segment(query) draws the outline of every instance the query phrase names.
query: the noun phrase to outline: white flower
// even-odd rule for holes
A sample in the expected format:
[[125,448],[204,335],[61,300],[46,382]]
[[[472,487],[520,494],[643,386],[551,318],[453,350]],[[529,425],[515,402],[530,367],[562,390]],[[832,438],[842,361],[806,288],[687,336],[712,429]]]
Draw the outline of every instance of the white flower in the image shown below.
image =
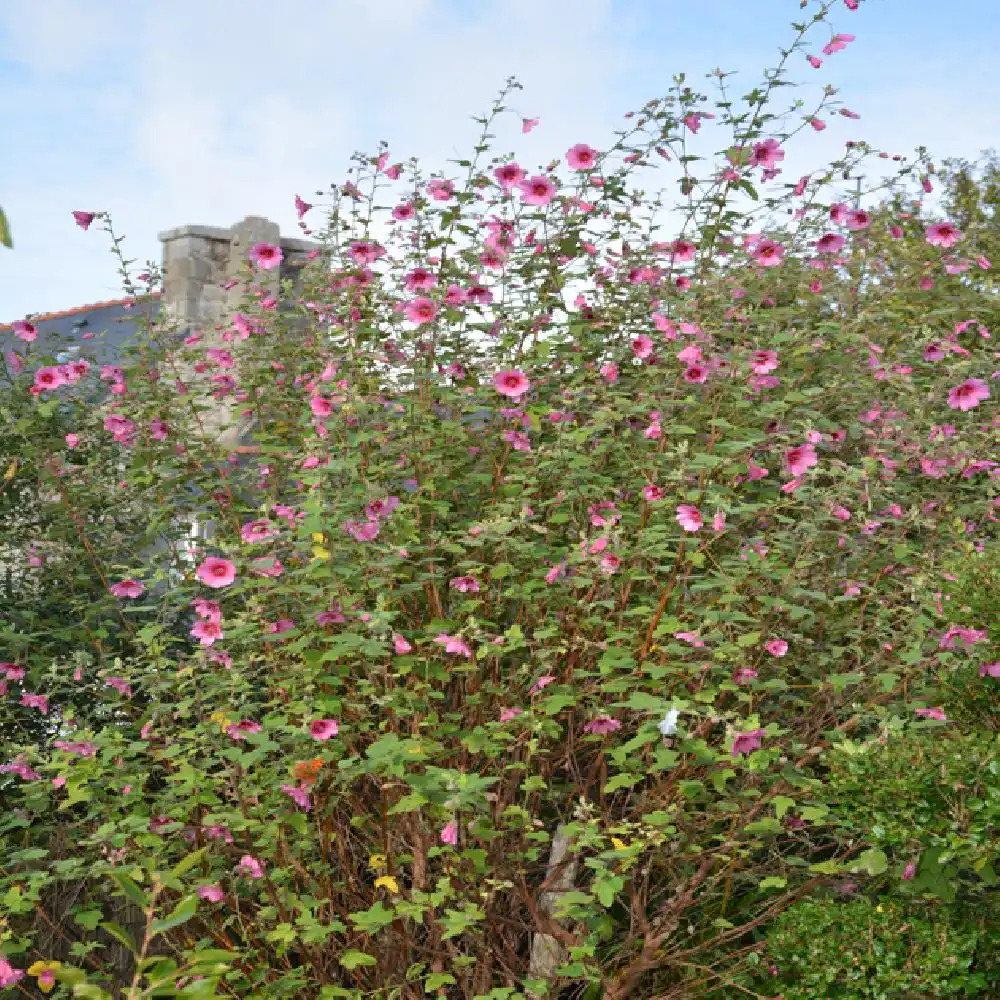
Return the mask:
[[665,737],[677,734],[677,724],[679,716],[679,711],[675,708],[671,708],[660,722],[658,727],[661,734]]

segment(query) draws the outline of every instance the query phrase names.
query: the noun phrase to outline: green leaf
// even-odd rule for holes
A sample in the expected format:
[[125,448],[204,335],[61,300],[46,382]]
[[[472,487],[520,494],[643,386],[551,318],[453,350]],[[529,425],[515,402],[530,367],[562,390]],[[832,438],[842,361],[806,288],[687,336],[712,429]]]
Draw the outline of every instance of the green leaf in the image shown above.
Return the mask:
[[9,222],[2,208],[0,208],[0,244],[8,248],[13,248],[12,240]]
[[146,903],[146,896],[136,883],[128,876],[121,872],[110,872],[109,876],[115,884],[119,887],[129,900],[138,906],[145,907]]
[[355,950],[349,950],[339,957],[340,964],[349,970],[353,970],[361,966],[374,966],[378,964],[376,958],[363,952]]
[[593,892],[604,908],[610,908],[613,904],[617,895],[624,888],[624,879],[618,876],[606,875],[595,880],[593,887]]
[[769,889],[782,889],[786,887],[788,881],[784,878],[771,876],[764,879],[760,882],[759,887],[760,890],[765,891]]
[[785,796],[776,795],[772,801],[775,809],[776,816],[780,821],[788,810],[788,809],[795,805],[795,800]]
[[819,874],[836,875],[840,873],[841,869],[841,865],[837,862],[832,860],[822,862],[813,864],[809,866],[809,871]]
[[370,935],[377,933],[377,931],[393,922],[396,916],[395,911],[385,907],[380,899],[369,909],[348,914],[348,919],[361,930]]
[[170,875],[175,878],[177,878],[189,871],[199,862],[208,848],[204,847],[187,855],[171,870]]
[[428,977],[424,984],[425,992],[430,993],[444,986],[456,984],[456,979],[451,975],[447,973],[435,973]]
[[419,792],[415,791],[404,796],[393,806],[388,811],[388,815],[411,812],[418,809],[429,801],[424,795]]
[[880,874],[886,871],[888,867],[888,858],[882,850],[875,848],[871,848],[862,853],[859,857],[850,867],[851,872],[866,871],[873,876]]
[[198,900],[196,895],[192,894],[185,897],[180,901],[166,918],[152,921],[151,929],[153,934],[158,934],[177,926],[189,920],[197,911]]
[[117,923],[113,921],[103,921],[100,925],[102,929],[124,946],[134,955],[138,953],[138,948],[130,935]]
[[626,773],[621,773],[611,778],[605,786],[604,790],[605,794],[609,794],[622,788],[629,788],[641,780],[643,776]]
[[101,910],[88,910],[79,912],[74,915],[74,920],[81,926],[88,930],[94,931],[102,920],[103,914]]

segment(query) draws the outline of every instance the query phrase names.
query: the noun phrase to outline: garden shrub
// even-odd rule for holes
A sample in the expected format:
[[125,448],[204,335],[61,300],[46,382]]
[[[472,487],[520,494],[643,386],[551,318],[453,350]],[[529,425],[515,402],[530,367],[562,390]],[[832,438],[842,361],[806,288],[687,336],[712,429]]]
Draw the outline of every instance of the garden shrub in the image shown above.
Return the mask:
[[828,899],[802,902],[777,918],[769,940],[768,953],[782,971],[781,989],[784,1000],[814,1000],[817,996],[830,1000],[900,1000],[977,995],[985,983],[969,971],[978,936],[972,931],[956,931],[951,925],[903,911],[897,903],[873,903],[863,897],[844,901]]
[[[62,594],[63,652],[33,639],[52,624],[19,626],[3,682],[7,711],[47,721],[31,740],[5,738],[0,825],[3,985],[55,987],[56,996],[342,998],[696,997],[745,991],[778,941],[790,969],[802,967],[800,938],[766,936],[782,912],[790,929],[836,878],[878,873],[908,832],[847,828],[835,802],[859,788],[848,766],[882,738],[902,762],[931,733],[962,732],[987,760],[996,734],[975,714],[952,721],[941,702],[952,678],[967,675],[989,623],[960,623],[929,599],[952,557],[955,519],[974,546],[991,537],[996,516],[994,355],[978,319],[984,290],[962,277],[977,261],[974,234],[926,216],[909,196],[931,167],[923,154],[872,188],[880,208],[855,210],[840,200],[839,178],[877,152],[857,141],[829,169],[786,185],[779,176],[785,142],[822,115],[855,116],[826,88],[813,105],[773,110],[787,67],[827,25],[832,3],[813,4],[777,68],[742,98],[719,73],[714,104],[678,77],[667,96],[647,103],[604,150],[577,143],[560,162],[532,170],[488,151],[515,84],[481,121],[483,137],[451,177],[392,162],[387,149],[357,159],[345,181],[298,210],[327,216],[293,310],[281,311],[256,281],[280,261],[280,247],[253,246],[242,279],[243,302],[216,348],[157,319],[110,399],[80,414],[81,459],[27,429],[20,463],[60,498],[61,515],[35,528],[89,587]],[[13,389],[46,420],[67,373],[36,353],[23,325]],[[203,427],[220,398],[252,422],[253,455],[229,455]],[[954,984],[978,938],[919,926],[959,963],[953,977],[935,973],[926,987]],[[112,500],[98,486],[107,450],[125,465]],[[632,178],[661,163],[672,185],[650,196]],[[97,519],[105,509],[137,526],[117,539]],[[192,522],[213,527],[196,551],[185,546]],[[98,704],[76,705],[68,691],[91,684]],[[830,58],[851,38],[830,34]],[[996,676],[972,672],[995,695]]]

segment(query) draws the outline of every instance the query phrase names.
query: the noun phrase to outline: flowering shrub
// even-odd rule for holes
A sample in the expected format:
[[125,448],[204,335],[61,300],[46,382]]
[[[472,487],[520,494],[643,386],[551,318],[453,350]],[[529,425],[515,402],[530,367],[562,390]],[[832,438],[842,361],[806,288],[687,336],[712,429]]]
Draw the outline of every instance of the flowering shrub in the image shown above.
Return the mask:
[[[35,741],[5,747],[0,885],[6,910],[0,985],[36,984],[77,996],[445,997],[502,1000],[560,993],[598,998],[726,996],[756,975],[770,922],[838,877],[910,859],[912,844],[842,827],[829,775],[843,749],[957,727],[941,692],[956,677],[994,691],[998,679],[976,659],[988,623],[957,623],[931,596],[960,536],[986,551],[996,519],[994,353],[979,316],[983,289],[965,279],[975,240],[905,198],[930,165],[902,160],[871,211],[840,202],[834,179],[874,152],[856,141],[830,170],[784,185],[780,167],[790,135],[830,114],[857,117],[825,90],[814,107],[770,111],[789,57],[809,56],[833,4],[814,4],[778,69],[740,100],[720,73],[713,105],[683,81],[632,116],[614,144],[575,144],[560,163],[537,168],[485,154],[514,84],[496,102],[461,177],[425,176],[416,165],[363,156],[329,198],[327,221],[293,309],[282,312],[256,281],[280,262],[281,249],[261,243],[248,252],[243,304],[222,331],[225,350],[154,324],[136,360],[104,375],[112,390],[100,405],[75,411],[74,444],[38,450],[26,424],[23,459],[60,499],[50,538],[65,563],[101,586],[64,595],[61,616],[76,646],[58,654],[21,636],[3,682],[6,712],[45,721]],[[92,506],[98,465],[75,456],[84,444],[123,463],[111,509],[140,519],[135,534],[114,542],[79,514]],[[12,388],[44,414],[75,377],[20,338]],[[205,429],[220,404],[252,426],[250,448],[228,455]],[[661,162],[680,194],[645,195],[631,179]],[[725,133],[720,153],[697,155],[712,120]],[[89,682],[98,702],[76,707],[71,691]],[[853,36],[832,33],[822,52],[832,58]],[[296,196],[300,217],[320,209]]]

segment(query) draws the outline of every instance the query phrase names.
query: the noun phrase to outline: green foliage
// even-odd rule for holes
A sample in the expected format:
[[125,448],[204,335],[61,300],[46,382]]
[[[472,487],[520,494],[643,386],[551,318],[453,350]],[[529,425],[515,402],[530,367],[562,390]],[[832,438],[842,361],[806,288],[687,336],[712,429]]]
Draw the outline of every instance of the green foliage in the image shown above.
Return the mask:
[[[996,809],[996,734],[985,702],[997,683],[973,662],[990,639],[979,587],[956,571],[959,541],[987,554],[994,531],[995,398],[979,386],[995,363],[973,319],[982,315],[984,288],[951,271],[954,253],[903,200],[927,162],[904,162],[879,190],[885,203],[849,228],[830,222],[839,177],[875,151],[857,144],[801,197],[764,175],[779,70],[738,103],[721,89],[715,105],[727,155],[696,160],[686,147],[700,98],[682,84],[644,108],[592,169],[547,171],[543,196],[502,186],[485,154],[513,83],[483,120],[483,136],[450,193],[407,164],[395,189],[383,156],[361,156],[328,200],[320,250],[275,310],[266,258],[247,260],[232,328],[181,339],[161,320],[102,397],[98,371],[80,375],[88,406],[29,342],[11,372],[2,453],[15,465],[3,511],[20,555],[5,640],[0,833],[3,954],[29,977],[54,976],[73,996],[447,998],[719,996],[757,981],[764,944],[780,952],[779,973],[835,984],[850,953],[883,987],[957,992],[985,981],[986,924],[920,915],[969,896],[988,914]],[[880,904],[897,929],[915,927],[921,955],[887,941],[874,959],[859,944]],[[658,148],[680,172],[650,197],[632,186]],[[830,884],[847,878],[881,900],[825,903]],[[818,930],[843,912],[854,934],[839,953]],[[234,455],[229,430],[252,417],[252,447]],[[816,247],[833,225],[846,234],[836,252]],[[680,180],[682,222],[662,219]],[[810,114],[837,107],[826,91]]]
[[974,930],[961,929],[893,903],[874,903],[862,898],[843,901],[828,899],[803,902],[778,917],[768,936],[767,955],[778,973],[770,985],[778,985],[785,1000],[897,1000],[982,995],[986,982],[982,976],[970,971],[979,936]]

